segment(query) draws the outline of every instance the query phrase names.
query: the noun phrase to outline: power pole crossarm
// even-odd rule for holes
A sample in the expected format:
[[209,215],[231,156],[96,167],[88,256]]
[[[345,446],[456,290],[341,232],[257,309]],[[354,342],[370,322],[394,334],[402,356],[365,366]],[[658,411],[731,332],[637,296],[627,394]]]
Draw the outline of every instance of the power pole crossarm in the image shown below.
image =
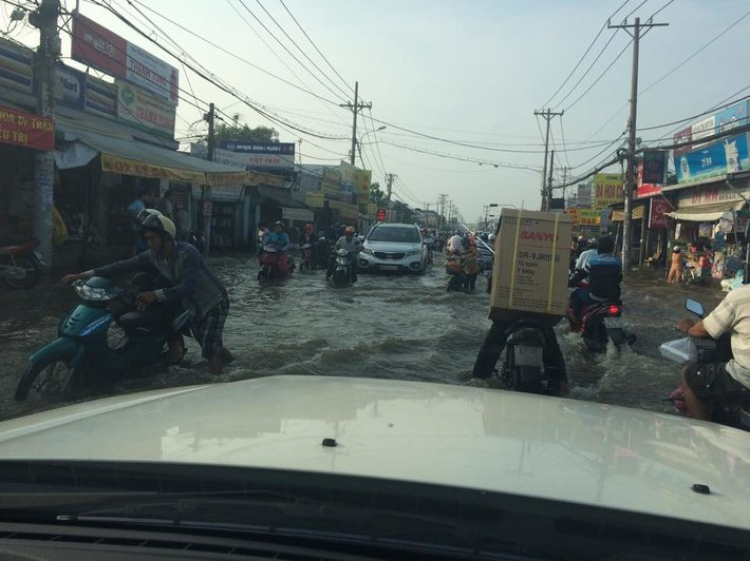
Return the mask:
[[352,144],[350,156],[350,163],[355,166],[355,161],[357,146],[357,120],[358,112],[362,109],[372,109],[372,103],[362,103],[359,101],[358,90],[358,82],[355,82],[355,88],[354,103],[341,104],[340,107],[345,107],[351,109],[353,113]]
[[[667,23],[657,23],[649,22],[641,25],[640,18],[635,18],[634,24],[608,25],[609,29],[624,29],[633,39],[633,55],[631,79],[630,112],[628,123],[628,130],[629,134],[628,141],[627,160],[626,183],[624,193],[624,212],[622,244],[623,273],[627,274],[630,270],[631,264],[632,224],[632,199],[636,186],[636,164],[635,159],[637,124],[637,106],[640,38],[651,28],[667,26]],[[644,257],[640,255],[639,260],[641,263]],[[645,227],[645,222],[641,227]]]

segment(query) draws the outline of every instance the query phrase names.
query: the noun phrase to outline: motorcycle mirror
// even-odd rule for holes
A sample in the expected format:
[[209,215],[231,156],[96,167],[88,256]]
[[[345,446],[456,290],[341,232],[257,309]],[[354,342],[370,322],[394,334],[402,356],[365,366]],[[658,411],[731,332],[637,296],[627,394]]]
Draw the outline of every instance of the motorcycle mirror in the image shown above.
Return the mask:
[[687,299],[685,303],[685,309],[690,312],[696,314],[703,319],[705,311],[701,303],[695,300],[691,299]]

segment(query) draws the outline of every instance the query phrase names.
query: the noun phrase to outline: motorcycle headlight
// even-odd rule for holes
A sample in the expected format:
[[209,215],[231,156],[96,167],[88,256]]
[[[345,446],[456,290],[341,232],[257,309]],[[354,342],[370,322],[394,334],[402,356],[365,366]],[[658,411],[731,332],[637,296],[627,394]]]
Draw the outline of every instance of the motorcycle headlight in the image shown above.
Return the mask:
[[85,284],[75,286],[75,289],[79,297],[87,301],[98,302],[111,300],[113,296],[107,289],[92,287]]

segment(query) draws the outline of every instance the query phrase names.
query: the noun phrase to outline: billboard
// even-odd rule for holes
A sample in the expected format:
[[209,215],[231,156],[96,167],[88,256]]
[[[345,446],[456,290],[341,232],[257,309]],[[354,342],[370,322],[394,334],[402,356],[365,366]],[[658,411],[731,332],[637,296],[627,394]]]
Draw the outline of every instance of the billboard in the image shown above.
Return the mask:
[[247,141],[234,139],[220,141],[219,145],[221,149],[239,154],[242,154],[248,169],[255,169],[259,168],[272,169],[293,169],[295,165],[295,144],[275,142],[268,143]]
[[640,181],[644,184],[665,184],[667,169],[667,152],[656,150],[645,150],[642,156],[642,160],[639,165],[639,175]]
[[623,178],[622,174],[596,174],[594,184],[594,208],[600,208],[607,207],[613,204],[622,202],[624,199],[623,182]]
[[172,138],[174,134],[176,113],[176,106],[152,95],[138,87],[122,80],[117,80],[117,90],[118,94],[117,113],[118,119]]
[[677,156],[690,151],[692,147],[691,143],[692,139],[692,127],[689,126],[677,132],[674,136],[674,155]]
[[745,170],[750,169],[750,157],[748,151],[748,142],[746,133],[735,136],[727,137],[711,143],[703,144],[701,148],[675,156],[675,165],[678,183],[683,183],[715,176],[720,176]]
[[97,115],[104,117],[112,118],[116,117],[117,111],[117,90],[115,85],[89,75],[86,78],[85,103],[85,111]]
[[580,208],[590,207],[592,203],[592,190],[590,185],[583,184],[579,184],[577,188],[577,206]]
[[179,99],[179,71],[167,63],[82,15],[77,13],[73,19],[71,56],[74,60],[96,68],[114,77],[124,79],[140,86],[154,95],[176,105]]
[[0,86],[9,88],[31,94],[33,90],[33,52],[29,49],[5,40],[0,40]]
[[696,141],[706,137],[712,136],[715,132],[715,116],[713,115],[692,125],[691,130],[692,149],[694,150],[705,145],[705,143],[696,143]]
[[745,100],[721,110],[715,114],[716,133],[722,133],[747,124],[748,106],[748,101]]
[[580,226],[583,227],[599,226],[601,218],[601,213],[599,209],[578,209],[578,221]]
[[673,210],[671,205],[668,201],[661,197],[656,197],[650,200],[650,216],[649,229],[655,230],[664,229],[668,229],[669,225],[669,217],[666,215]]

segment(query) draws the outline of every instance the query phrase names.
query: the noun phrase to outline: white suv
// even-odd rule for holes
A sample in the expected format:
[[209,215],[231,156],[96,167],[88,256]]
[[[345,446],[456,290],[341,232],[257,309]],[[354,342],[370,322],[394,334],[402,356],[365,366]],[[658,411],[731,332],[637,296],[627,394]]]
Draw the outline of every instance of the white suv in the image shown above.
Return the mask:
[[427,265],[427,251],[419,228],[413,224],[380,223],[373,227],[366,238],[363,251],[359,255],[358,266],[363,272],[374,271],[393,271],[423,273]]

